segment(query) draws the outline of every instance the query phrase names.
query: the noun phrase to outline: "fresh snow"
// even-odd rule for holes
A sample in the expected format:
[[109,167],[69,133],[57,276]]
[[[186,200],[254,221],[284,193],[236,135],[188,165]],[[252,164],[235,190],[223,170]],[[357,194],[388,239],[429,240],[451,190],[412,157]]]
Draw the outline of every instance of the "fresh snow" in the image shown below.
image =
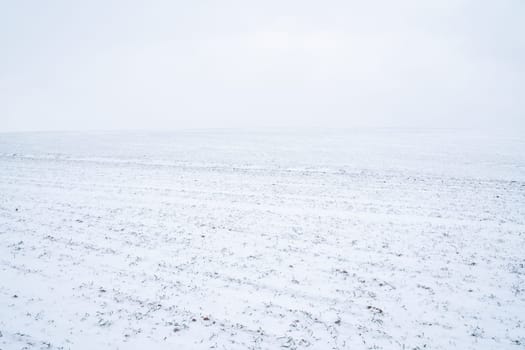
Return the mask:
[[258,131],[112,132],[0,134],[0,349],[449,349],[517,349],[525,347],[525,138],[519,135],[458,130],[382,130]]

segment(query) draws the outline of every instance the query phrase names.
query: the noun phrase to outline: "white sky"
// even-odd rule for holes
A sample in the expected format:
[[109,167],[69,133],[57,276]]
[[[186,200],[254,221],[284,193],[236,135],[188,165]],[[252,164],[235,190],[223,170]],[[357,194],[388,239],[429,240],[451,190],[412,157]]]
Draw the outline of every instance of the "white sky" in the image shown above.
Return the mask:
[[163,129],[234,127],[443,127],[448,128],[492,127],[525,128],[525,0],[465,0],[278,1],[21,1],[0,1],[0,131],[114,129]]

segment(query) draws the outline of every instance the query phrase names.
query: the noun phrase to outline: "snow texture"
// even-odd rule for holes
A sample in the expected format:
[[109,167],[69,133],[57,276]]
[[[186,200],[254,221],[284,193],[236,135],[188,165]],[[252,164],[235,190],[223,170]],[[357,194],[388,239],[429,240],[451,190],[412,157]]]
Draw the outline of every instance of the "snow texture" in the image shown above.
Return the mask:
[[249,131],[121,132],[0,134],[0,349],[464,349],[517,349],[525,347],[525,137],[454,130],[351,130],[347,131]]

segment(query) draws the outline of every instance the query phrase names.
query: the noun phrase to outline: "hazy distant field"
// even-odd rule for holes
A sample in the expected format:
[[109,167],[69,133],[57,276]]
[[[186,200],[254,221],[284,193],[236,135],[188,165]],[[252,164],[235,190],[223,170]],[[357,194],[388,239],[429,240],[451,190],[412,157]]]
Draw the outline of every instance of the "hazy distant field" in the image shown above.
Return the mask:
[[525,137],[452,130],[353,130],[349,131],[289,132],[210,131],[167,133],[54,133],[0,134],[0,349],[257,349],[294,348],[331,349],[512,349],[525,348]]

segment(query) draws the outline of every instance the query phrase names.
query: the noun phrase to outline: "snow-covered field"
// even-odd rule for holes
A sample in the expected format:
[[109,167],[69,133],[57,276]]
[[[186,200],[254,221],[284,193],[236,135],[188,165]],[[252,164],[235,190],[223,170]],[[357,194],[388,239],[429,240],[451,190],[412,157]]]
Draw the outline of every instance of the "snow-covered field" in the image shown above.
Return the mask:
[[0,134],[0,349],[304,349],[516,349],[525,347],[525,136],[451,130],[354,130],[346,131],[257,132],[217,131],[158,133],[56,133]]

